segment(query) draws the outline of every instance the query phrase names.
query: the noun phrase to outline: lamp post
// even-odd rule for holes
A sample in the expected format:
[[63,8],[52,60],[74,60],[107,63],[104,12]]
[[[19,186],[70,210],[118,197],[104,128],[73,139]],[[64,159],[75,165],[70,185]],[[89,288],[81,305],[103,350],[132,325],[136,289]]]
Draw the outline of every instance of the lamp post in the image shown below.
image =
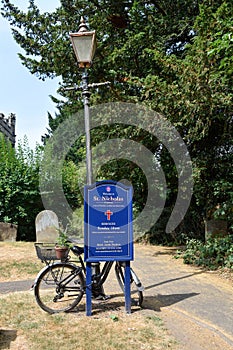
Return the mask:
[[[82,82],[80,87],[74,86],[76,87],[66,88],[66,90],[82,90],[83,101],[84,105],[85,132],[86,136],[86,157],[87,185],[92,185],[92,157],[91,153],[90,130],[90,116],[89,105],[90,93],[89,88],[96,87],[102,85],[107,85],[111,82],[97,83],[89,84],[88,77],[88,73],[87,69],[91,66],[93,58],[95,53],[96,47],[96,31],[89,31],[82,16],[78,32],[69,34],[78,63],[79,67],[83,69],[82,78]],[[98,262],[93,263],[87,262],[86,269],[86,284],[89,286],[92,282],[92,273],[99,275],[100,263]],[[91,315],[91,300],[92,296],[91,289],[87,287],[86,294],[86,313],[88,316]],[[102,286],[99,289],[99,295],[105,298],[104,290]]]
[[[68,88],[68,89],[81,89],[84,102],[85,134],[86,132],[86,158],[87,180],[87,185],[92,187],[92,162],[90,136],[90,120],[89,103],[90,93],[89,88],[104,85],[111,84],[109,82],[89,84],[88,79],[88,73],[87,69],[91,66],[93,57],[94,57],[96,46],[96,31],[89,31],[83,17],[80,22],[78,33],[70,33],[70,37],[77,60],[80,68],[83,68],[82,79],[82,83],[80,87]],[[86,315],[91,316],[92,284],[95,276],[100,274],[100,262],[87,258],[86,261]],[[127,312],[130,312],[130,265],[129,261],[126,261],[125,276],[125,295]],[[96,297],[100,297],[104,299],[108,298],[104,292],[103,286],[101,286],[95,291]],[[85,247],[89,248],[88,236],[87,233],[88,229],[85,229],[84,233]],[[89,226],[89,219],[87,219],[85,227]]]
[[[92,158],[91,154],[90,131],[90,122],[89,101],[90,95],[88,79],[88,73],[87,68],[91,67],[93,57],[95,53],[96,47],[96,31],[89,31],[82,16],[78,32],[69,34],[78,63],[80,68],[84,68],[82,75],[82,84],[81,86],[84,103],[85,135],[86,133],[86,161],[87,181],[87,185],[92,185]],[[95,86],[100,84],[92,84],[91,86],[95,85]]]

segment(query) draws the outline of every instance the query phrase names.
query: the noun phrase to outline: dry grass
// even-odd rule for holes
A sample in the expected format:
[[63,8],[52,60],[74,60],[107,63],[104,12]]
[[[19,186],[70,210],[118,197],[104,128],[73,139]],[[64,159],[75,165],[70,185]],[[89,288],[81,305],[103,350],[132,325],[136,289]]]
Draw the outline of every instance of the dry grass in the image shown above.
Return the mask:
[[0,242],[0,282],[13,281],[21,280],[30,279],[34,278],[43,266],[39,259],[37,258],[34,246],[34,244],[30,242]]
[[[81,350],[114,350],[133,349],[138,350],[143,349],[154,350],[177,349],[174,339],[169,336],[157,312],[153,310],[134,309],[131,315],[127,315],[124,310],[124,298],[120,293],[105,303],[93,304],[93,314],[90,318],[85,316],[85,298],[83,298],[77,310],[70,313],[50,315],[41,310],[36,303],[34,296],[33,291],[27,291],[0,295],[0,349],[23,350],[52,350],[56,349],[63,350],[67,349],[72,350],[80,349]],[[12,243],[0,242],[0,265],[3,271],[12,271],[5,276],[1,275],[1,281],[5,280],[24,280],[27,278],[34,278],[37,273],[43,265],[37,259],[33,243]]]
[[136,349],[151,349],[161,350],[175,348],[175,342],[168,336],[160,318],[154,314],[147,315],[142,312],[135,312],[128,316],[121,307],[114,310],[102,307],[93,309],[94,313],[92,317],[85,317],[83,300],[79,311],[71,312],[73,313],[49,315],[39,309],[34,299],[33,292],[23,292],[1,296],[0,302],[0,321],[1,325],[0,336],[0,349],[47,350],[52,350],[56,349],[63,350],[67,349],[72,350],[80,349],[81,350],[119,350],[131,348]]

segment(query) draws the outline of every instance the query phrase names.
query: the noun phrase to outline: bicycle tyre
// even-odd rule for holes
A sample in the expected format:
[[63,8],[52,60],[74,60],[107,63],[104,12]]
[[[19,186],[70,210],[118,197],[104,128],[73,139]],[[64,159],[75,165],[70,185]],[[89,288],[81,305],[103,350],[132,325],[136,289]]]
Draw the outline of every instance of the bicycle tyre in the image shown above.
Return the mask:
[[[130,283],[134,285],[136,287],[134,288],[133,289],[131,285],[131,299],[132,305],[135,305],[141,307],[143,302],[143,294],[142,290],[139,290],[139,288],[137,284],[139,283],[141,284],[137,276],[133,270],[134,269],[130,268]],[[115,269],[115,271],[116,277],[120,287],[124,293],[125,287],[125,282],[124,267],[124,263],[118,262],[116,262]]]
[[67,312],[73,309],[81,300],[84,293],[84,278],[83,273],[81,268],[69,263],[55,263],[44,268],[38,276],[34,286],[34,293],[36,300],[37,304],[45,311],[51,314],[62,312]]

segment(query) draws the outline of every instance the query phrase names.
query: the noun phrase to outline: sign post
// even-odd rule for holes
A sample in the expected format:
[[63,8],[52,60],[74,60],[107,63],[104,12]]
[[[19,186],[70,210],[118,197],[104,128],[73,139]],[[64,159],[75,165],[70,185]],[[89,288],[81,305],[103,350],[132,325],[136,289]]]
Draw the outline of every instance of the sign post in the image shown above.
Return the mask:
[[110,181],[102,181],[92,185],[85,186],[84,201],[84,240],[85,244],[84,251],[84,258],[87,264],[86,276],[87,280],[86,299],[86,312],[87,316],[91,315],[91,263],[105,261],[126,261],[125,276],[125,304],[126,312],[130,313],[131,309],[130,286],[130,261],[133,260],[133,239],[132,216],[132,187],[118,182]]

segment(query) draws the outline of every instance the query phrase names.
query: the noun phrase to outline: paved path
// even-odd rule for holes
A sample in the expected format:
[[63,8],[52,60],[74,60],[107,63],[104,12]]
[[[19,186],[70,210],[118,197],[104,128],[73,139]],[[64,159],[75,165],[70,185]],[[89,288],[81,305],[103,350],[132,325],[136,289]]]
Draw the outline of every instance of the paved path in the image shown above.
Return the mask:
[[[180,259],[178,261],[170,254],[173,249],[147,246],[138,246],[135,255],[135,260],[133,264],[145,287],[144,297],[145,296],[144,308],[151,307],[161,311],[167,321],[167,326],[171,328],[176,337],[182,339],[182,331],[184,336],[190,322],[191,332],[194,330],[194,326],[210,331],[223,339],[233,348],[233,289],[231,284],[222,280],[213,273],[207,273],[190,266],[184,265]],[[200,350],[202,348],[193,346],[192,349]],[[209,349],[215,349],[210,343]],[[182,322],[179,322],[182,318]]]
[[21,281],[5,282],[0,282],[0,294],[6,294],[12,292],[22,291],[26,291],[30,290],[34,282],[34,280],[19,280]]
[[[231,284],[222,280],[213,273],[204,272],[196,268],[189,266],[183,264],[181,260],[174,259],[171,254],[171,248],[145,246],[135,245],[135,261],[131,264],[140,278],[145,288],[144,297],[143,312],[150,310],[161,313],[162,318],[166,320],[166,325],[177,339],[183,343],[192,341],[192,347],[182,347],[179,349],[200,350],[233,349],[233,290]],[[24,281],[0,283],[0,293],[4,293],[27,290],[30,290],[33,280],[28,281]],[[198,339],[206,336],[205,345]],[[222,347],[219,345],[221,340],[223,343]],[[115,288],[114,282],[111,287]],[[106,284],[106,294],[108,292]]]

